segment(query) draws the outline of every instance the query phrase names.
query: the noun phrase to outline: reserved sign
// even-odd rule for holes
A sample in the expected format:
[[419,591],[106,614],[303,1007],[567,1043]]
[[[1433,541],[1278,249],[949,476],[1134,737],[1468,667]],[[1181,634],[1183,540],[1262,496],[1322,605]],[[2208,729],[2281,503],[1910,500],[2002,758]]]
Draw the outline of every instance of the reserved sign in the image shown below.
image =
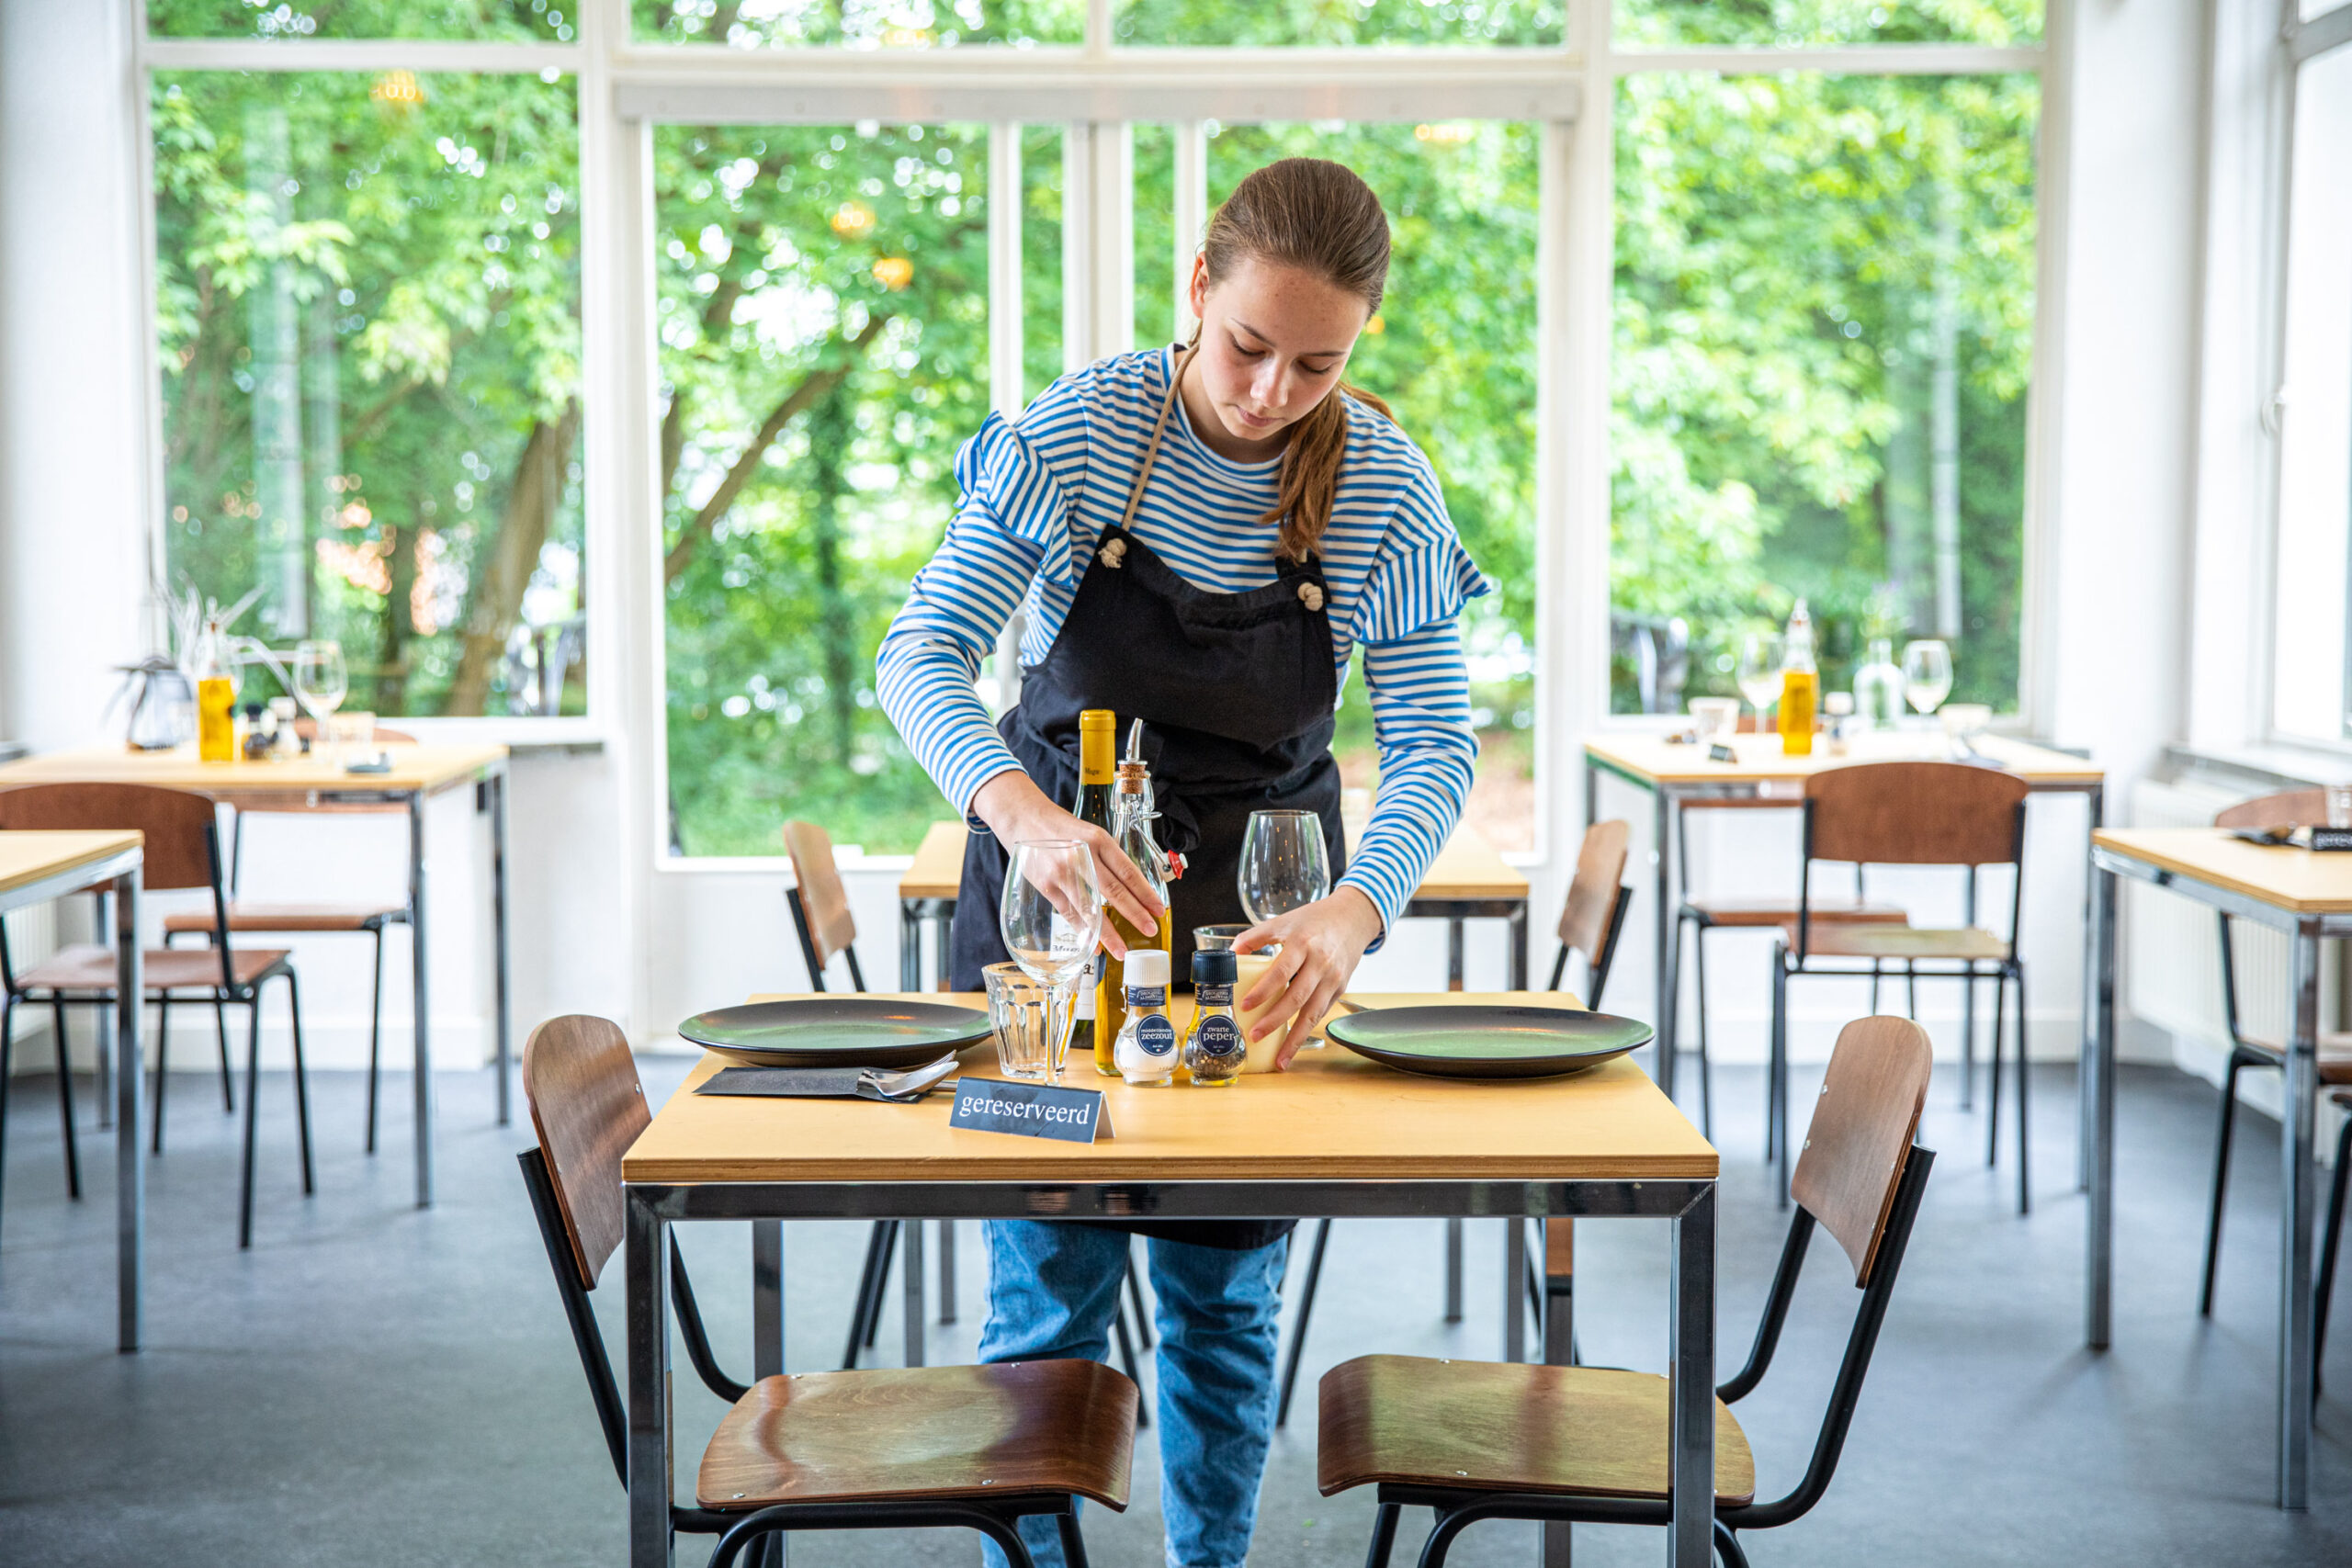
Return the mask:
[[1034,1083],[989,1079],[966,1075],[960,1079],[950,1121],[950,1127],[1090,1144],[1112,1135],[1099,1091]]

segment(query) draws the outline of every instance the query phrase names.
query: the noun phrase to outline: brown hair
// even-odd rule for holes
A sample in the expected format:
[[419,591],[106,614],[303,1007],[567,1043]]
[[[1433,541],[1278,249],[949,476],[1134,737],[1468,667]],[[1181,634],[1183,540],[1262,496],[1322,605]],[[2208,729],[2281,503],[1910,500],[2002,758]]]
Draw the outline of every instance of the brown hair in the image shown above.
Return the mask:
[[[1375,195],[1357,175],[1338,162],[1292,157],[1263,166],[1244,178],[1208,222],[1203,249],[1209,283],[1222,282],[1244,260],[1252,258],[1311,272],[1363,299],[1368,310],[1376,310],[1383,298],[1390,254],[1388,221]],[[1283,456],[1277,501],[1261,521],[1281,524],[1280,549],[1299,561],[1315,549],[1328,525],[1347,440],[1347,416],[1342,396],[1351,397],[1392,419],[1388,406],[1376,397],[1343,382],[1298,422]]]

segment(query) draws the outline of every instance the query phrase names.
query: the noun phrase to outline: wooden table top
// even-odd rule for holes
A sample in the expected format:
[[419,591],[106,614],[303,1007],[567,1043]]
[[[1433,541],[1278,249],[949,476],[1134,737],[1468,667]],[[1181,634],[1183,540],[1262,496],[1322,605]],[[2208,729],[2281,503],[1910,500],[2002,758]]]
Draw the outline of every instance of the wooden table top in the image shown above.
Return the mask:
[[144,837],[137,830],[45,831],[0,831],[0,896],[81,866],[107,860],[124,850],[142,846]]
[[[937,1094],[912,1107],[866,1101],[702,1097],[691,1091],[726,1063],[708,1053],[623,1159],[624,1179],[669,1183],[705,1181],[1167,1181],[1714,1179],[1717,1154],[1637,1065],[1623,1057],[1571,1078],[1507,1081],[1447,1080],[1400,1074],[1332,1046],[1302,1053],[1286,1073],[1247,1076],[1230,1089],[1132,1088],[1073,1062],[1065,1083],[1104,1090],[1114,1137],[1091,1145],[949,1128],[950,1097]],[[1367,1003],[1568,1002],[1561,995],[1442,994],[1359,997]],[[993,1051],[986,1043],[965,1055],[967,1069],[992,1077]],[[978,998],[921,993],[899,999],[977,1003]]]
[[2206,827],[2141,829],[2101,829],[2093,835],[2095,847],[2192,879],[2215,886],[2296,914],[2352,914],[2352,852],[2316,852],[2293,846],[2262,846],[2236,839],[2224,829]]
[[[1527,899],[1531,892],[1528,877],[1508,863],[1474,827],[1459,826],[1433,861],[1413,897],[1419,899],[1509,901]],[[898,889],[900,900],[957,898],[967,829],[958,820],[932,823]]]
[[351,774],[314,754],[288,761],[244,761],[201,762],[193,745],[167,751],[138,752],[124,747],[102,746],[51,752],[0,766],[0,788],[36,783],[133,783],[190,791],[220,797],[339,791],[435,792],[466,781],[505,759],[508,749],[502,745],[475,743],[382,744],[391,764],[390,773]]
[[[1587,755],[1652,784],[1754,784],[1797,780],[1831,768],[1871,761],[1947,760],[1948,752],[1941,731],[1905,731],[1856,736],[1847,755],[1832,757],[1819,743],[1810,755],[1785,755],[1777,734],[1746,734],[1734,740],[1737,763],[1711,762],[1703,745],[1669,743],[1660,735],[1620,731],[1586,739]],[[2023,741],[1990,735],[1978,738],[1977,748],[2032,785],[2041,787],[2086,786],[2104,783],[2104,772],[2089,761]]]

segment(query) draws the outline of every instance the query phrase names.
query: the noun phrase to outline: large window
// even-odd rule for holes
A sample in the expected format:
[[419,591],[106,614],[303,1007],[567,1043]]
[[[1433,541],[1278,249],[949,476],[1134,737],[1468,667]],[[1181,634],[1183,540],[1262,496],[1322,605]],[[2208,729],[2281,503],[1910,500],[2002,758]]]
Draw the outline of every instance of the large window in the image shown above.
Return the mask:
[[[775,854],[779,823],[796,815],[823,820],[836,840],[884,852],[910,851],[944,807],[874,698],[874,654],[910,580],[936,547],[956,495],[952,459],[990,410],[990,131],[986,126],[865,124],[827,127],[662,127],[656,135],[658,306],[664,400],[661,440],[670,801],[674,845],[684,854]],[[1058,299],[1060,132],[1021,132],[1023,249],[1040,304],[1021,383],[1023,396],[1056,376]]]
[[[1588,722],[1602,640],[1557,642],[1607,612],[1611,709],[1656,712],[1730,687],[1738,641],[1810,602],[1830,683],[1845,684],[1872,634],[1951,640],[1961,696],[2014,711],[2020,688],[2043,0],[147,0],[163,462],[157,521],[167,574],[227,604],[256,592],[241,631],[343,640],[360,705],[390,716],[529,718],[589,711],[588,653],[658,694],[660,735],[617,735],[647,762],[662,841],[684,857],[771,856],[793,815],[872,853],[906,852],[948,809],[875,701],[876,644],[957,503],[953,458],[991,411],[1010,416],[1075,364],[1188,332],[1177,286],[1207,215],[1250,170],[1292,153],[1339,158],[1365,175],[1396,223],[1390,289],[1350,369],[1430,456],[1467,548],[1498,586],[1463,617],[1481,758],[1466,818],[1504,850],[1560,852],[1569,808],[1537,790],[1546,726]],[[2338,93],[2311,66],[2298,128],[2298,362],[2281,544],[2329,570],[2281,588],[2282,615],[2343,617],[2346,511],[2352,330],[2343,307]],[[2351,655],[2339,633],[2301,686],[2280,679],[2279,727],[2341,732]],[[1379,761],[1360,670],[1340,709],[1338,750],[1349,785],[1376,791]],[[1611,132],[1614,250],[1575,183],[1590,175],[1579,125]],[[1568,356],[1598,326],[1602,276],[1614,276],[1605,409]],[[659,616],[592,624],[590,604],[628,604],[621,568],[653,574]],[[1001,711],[1018,676],[1000,650],[979,671],[981,695]],[[1573,450],[1607,465],[1609,503],[1566,459]],[[595,697],[600,726],[639,710],[631,693]],[[1537,647],[1569,681],[1539,691]]]
[[2337,740],[2352,736],[2347,606],[2352,604],[2352,43],[2303,62],[2295,85],[2280,398],[2274,723],[2289,738]]
[[[258,595],[236,628],[278,646],[318,636],[340,639],[353,677],[349,705],[390,716],[555,715],[584,712],[584,535],[582,500],[578,147],[574,84],[563,75],[481,76],[389,71],[377,74],[157,72],[152,84],[167,571],[224,606]],[[240,700],[275,694],[270,676],[256,672]]]
[[1612,706],[1617,712],[1679,711],[1693,694],[1730,694],[1741,635],[1778,626],[1804,597],[1820,637],[1825,683],[1845,686],[1872,637],[1941,637],[1954,649],[1956,698],[2015,709],[2019,688],[2027,387],[2034,331],[2036,79],[2023,74],[1948,77],[1659,73],[1624,77],[1617,103],[1617,234],[1612,423]]

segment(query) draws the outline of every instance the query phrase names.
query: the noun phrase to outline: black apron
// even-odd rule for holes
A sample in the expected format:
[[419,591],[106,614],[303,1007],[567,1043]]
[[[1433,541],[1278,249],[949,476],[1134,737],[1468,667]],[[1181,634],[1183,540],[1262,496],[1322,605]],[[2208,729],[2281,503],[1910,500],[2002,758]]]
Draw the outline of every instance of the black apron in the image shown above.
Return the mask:
[[[1345,868],[1339,770],[1330,751],[1338,690],[1325,583],[1316,556],[1300,564],[1276,555],[1277,582],[1239,594],[1207,593],[1190,585],[1129,531],[1153,468],[1187,360],[1182,355],[1130,492],[1123,524],[1102,532],[1046,660],[1024,671],[1019,704],[1001,718],[998,730],[1028,775],[1051,798],[1069,806],[1077,800],[1080,712],[1090,707],[1113,710],[1123,736],[1133,719],[1144,719],[1161,847],[1186,856],[1185,874],[1171,885],[1171,976],[1187,976],[1195,925],[1246,921],[1236,886],[1241,843],[1250,814],[1262,809],[1306,809],[1320,817],[1333,878]],[[951,989],[980,990],[982,967],[1007,959],[997,915],[1009,855],[990,833],[969,835],[949,947]],[[1263,1246],[1295,1227],[1295,1220],[1220,1222],[1113,1222],[1120,1229],[1233,1249]]]

